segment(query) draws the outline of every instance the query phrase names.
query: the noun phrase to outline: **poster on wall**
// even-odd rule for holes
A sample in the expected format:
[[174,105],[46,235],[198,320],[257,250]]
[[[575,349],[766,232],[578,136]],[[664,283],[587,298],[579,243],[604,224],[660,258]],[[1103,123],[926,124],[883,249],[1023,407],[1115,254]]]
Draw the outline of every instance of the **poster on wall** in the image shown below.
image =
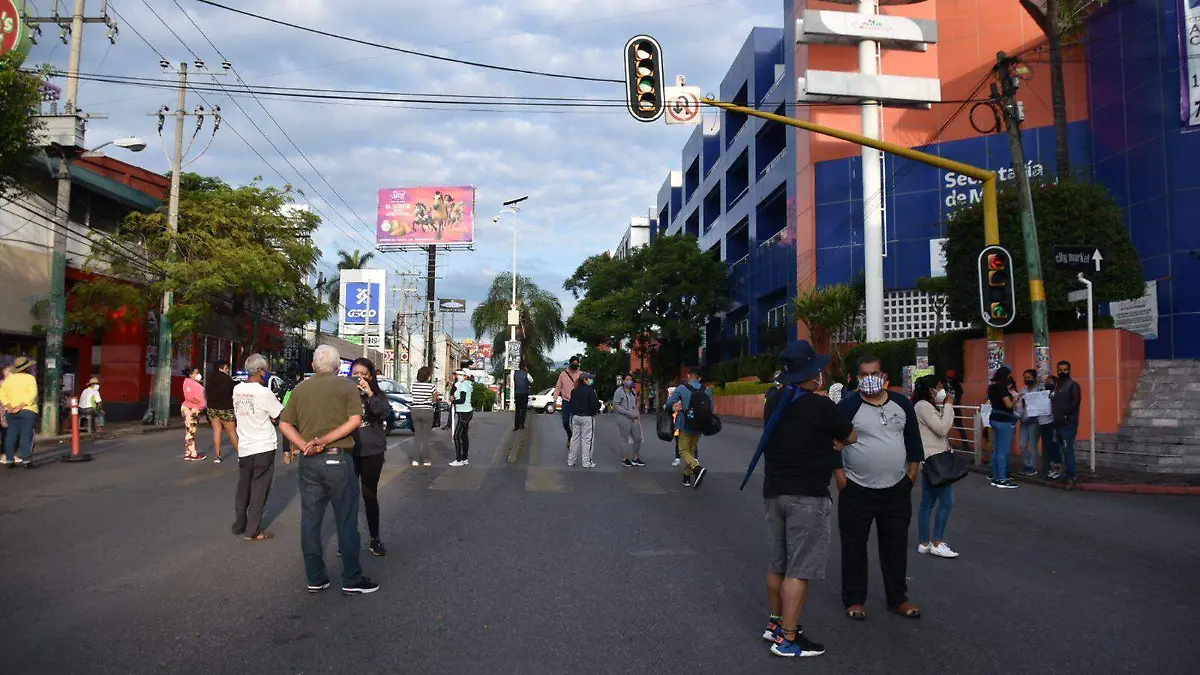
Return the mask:
[[1181,117],[1184,127],[1188,129],[1200,128],[1200,0],[1179,0],[1179,21],[1182,89],[1181,94]]
[[1123,329],[1142,335],[1144,339],[1149,340],[1158,339],[1158,314],[1157,281],[1153,280],[1145,283],[1145,289],[1142,297],[1134,299],[1109,303],[1110,313],[1114,322],[1114,327]]

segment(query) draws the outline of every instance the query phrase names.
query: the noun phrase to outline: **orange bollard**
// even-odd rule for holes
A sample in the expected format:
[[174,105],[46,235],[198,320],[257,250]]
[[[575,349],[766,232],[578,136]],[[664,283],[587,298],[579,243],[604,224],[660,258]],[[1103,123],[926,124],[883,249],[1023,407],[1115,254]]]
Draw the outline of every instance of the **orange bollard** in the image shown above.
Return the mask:
[[70,454],[62,458],[62,462],[84,462],[93,460],[92,456],[81,452],[80,427],[78,399],[73,397],[70,399],[72,440],[72,450]]

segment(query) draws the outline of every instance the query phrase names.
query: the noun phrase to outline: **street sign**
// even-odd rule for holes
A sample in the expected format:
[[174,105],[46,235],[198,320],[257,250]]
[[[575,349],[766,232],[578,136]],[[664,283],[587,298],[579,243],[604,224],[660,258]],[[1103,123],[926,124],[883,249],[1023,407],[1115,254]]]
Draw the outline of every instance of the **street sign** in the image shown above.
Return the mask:
[[1054,262],[1057,268],[1076,272],[1097,273],[1104,271],[1104,257],[1102,252],[1098,247],[1090,246],[1057,246],[1053,246]]
[[1085,302],[1088,296],[1087,289],[1080,289],[1068,293],[1068,301],[1073,303],[1076,302]]
[[408,362],[410,358],[409,351],[402,351],[400,355],[400,361],[404,363]]
[[439,311],[446,313],[465,313],[466,304],[464,299],[439,299]]
[[686,125],[695,126],[701,124],[701,87],[687,86],[677,86],[675,87],[666,87],[664,91],[664,100],[666,107],[666,124],[671,125]]

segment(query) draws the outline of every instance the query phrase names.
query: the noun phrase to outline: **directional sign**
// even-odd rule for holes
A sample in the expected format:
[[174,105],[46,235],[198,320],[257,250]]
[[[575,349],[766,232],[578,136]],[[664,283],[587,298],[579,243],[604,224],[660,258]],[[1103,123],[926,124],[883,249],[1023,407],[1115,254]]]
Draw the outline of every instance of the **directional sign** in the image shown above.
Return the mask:
[[1069,271],[1099,273],[1105,269],[1103,262],[1105,258],[1102,252],[1098,247],[1090,246],[1054,246],[1054,263],[1057,268]]
[[1068,301],[1073,303],[1076,302],[1085,302],[1088,296],[1087,289],[1080,289],[1068,293]]
[[695,126],[701,124],[701,87],[687,86],[682,87],[665,87],[664,92],[664,98],[666,106],[666,124],[671,125],[688,125]]
[[464,299],[439,299],[439,311],[446,313],[465,313],[466,304]]

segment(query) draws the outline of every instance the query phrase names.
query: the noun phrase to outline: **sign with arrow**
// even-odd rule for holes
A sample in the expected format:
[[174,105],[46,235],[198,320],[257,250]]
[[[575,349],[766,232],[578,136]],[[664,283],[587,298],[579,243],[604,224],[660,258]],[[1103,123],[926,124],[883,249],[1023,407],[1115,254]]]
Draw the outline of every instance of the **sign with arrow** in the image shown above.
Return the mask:
[[1087,273],[1099,273],[1105,270],[1104,262],[1105,258],[1102,252],[1098,247],[1090,246],[1061,246],[1055,245],[1053,249],[1055,266],[1059,269]]
[[689,86],[664,87],[664,100],[666,107],[666,124],[671,125],[686,125],[695,126],[701,124],[701,87]]

